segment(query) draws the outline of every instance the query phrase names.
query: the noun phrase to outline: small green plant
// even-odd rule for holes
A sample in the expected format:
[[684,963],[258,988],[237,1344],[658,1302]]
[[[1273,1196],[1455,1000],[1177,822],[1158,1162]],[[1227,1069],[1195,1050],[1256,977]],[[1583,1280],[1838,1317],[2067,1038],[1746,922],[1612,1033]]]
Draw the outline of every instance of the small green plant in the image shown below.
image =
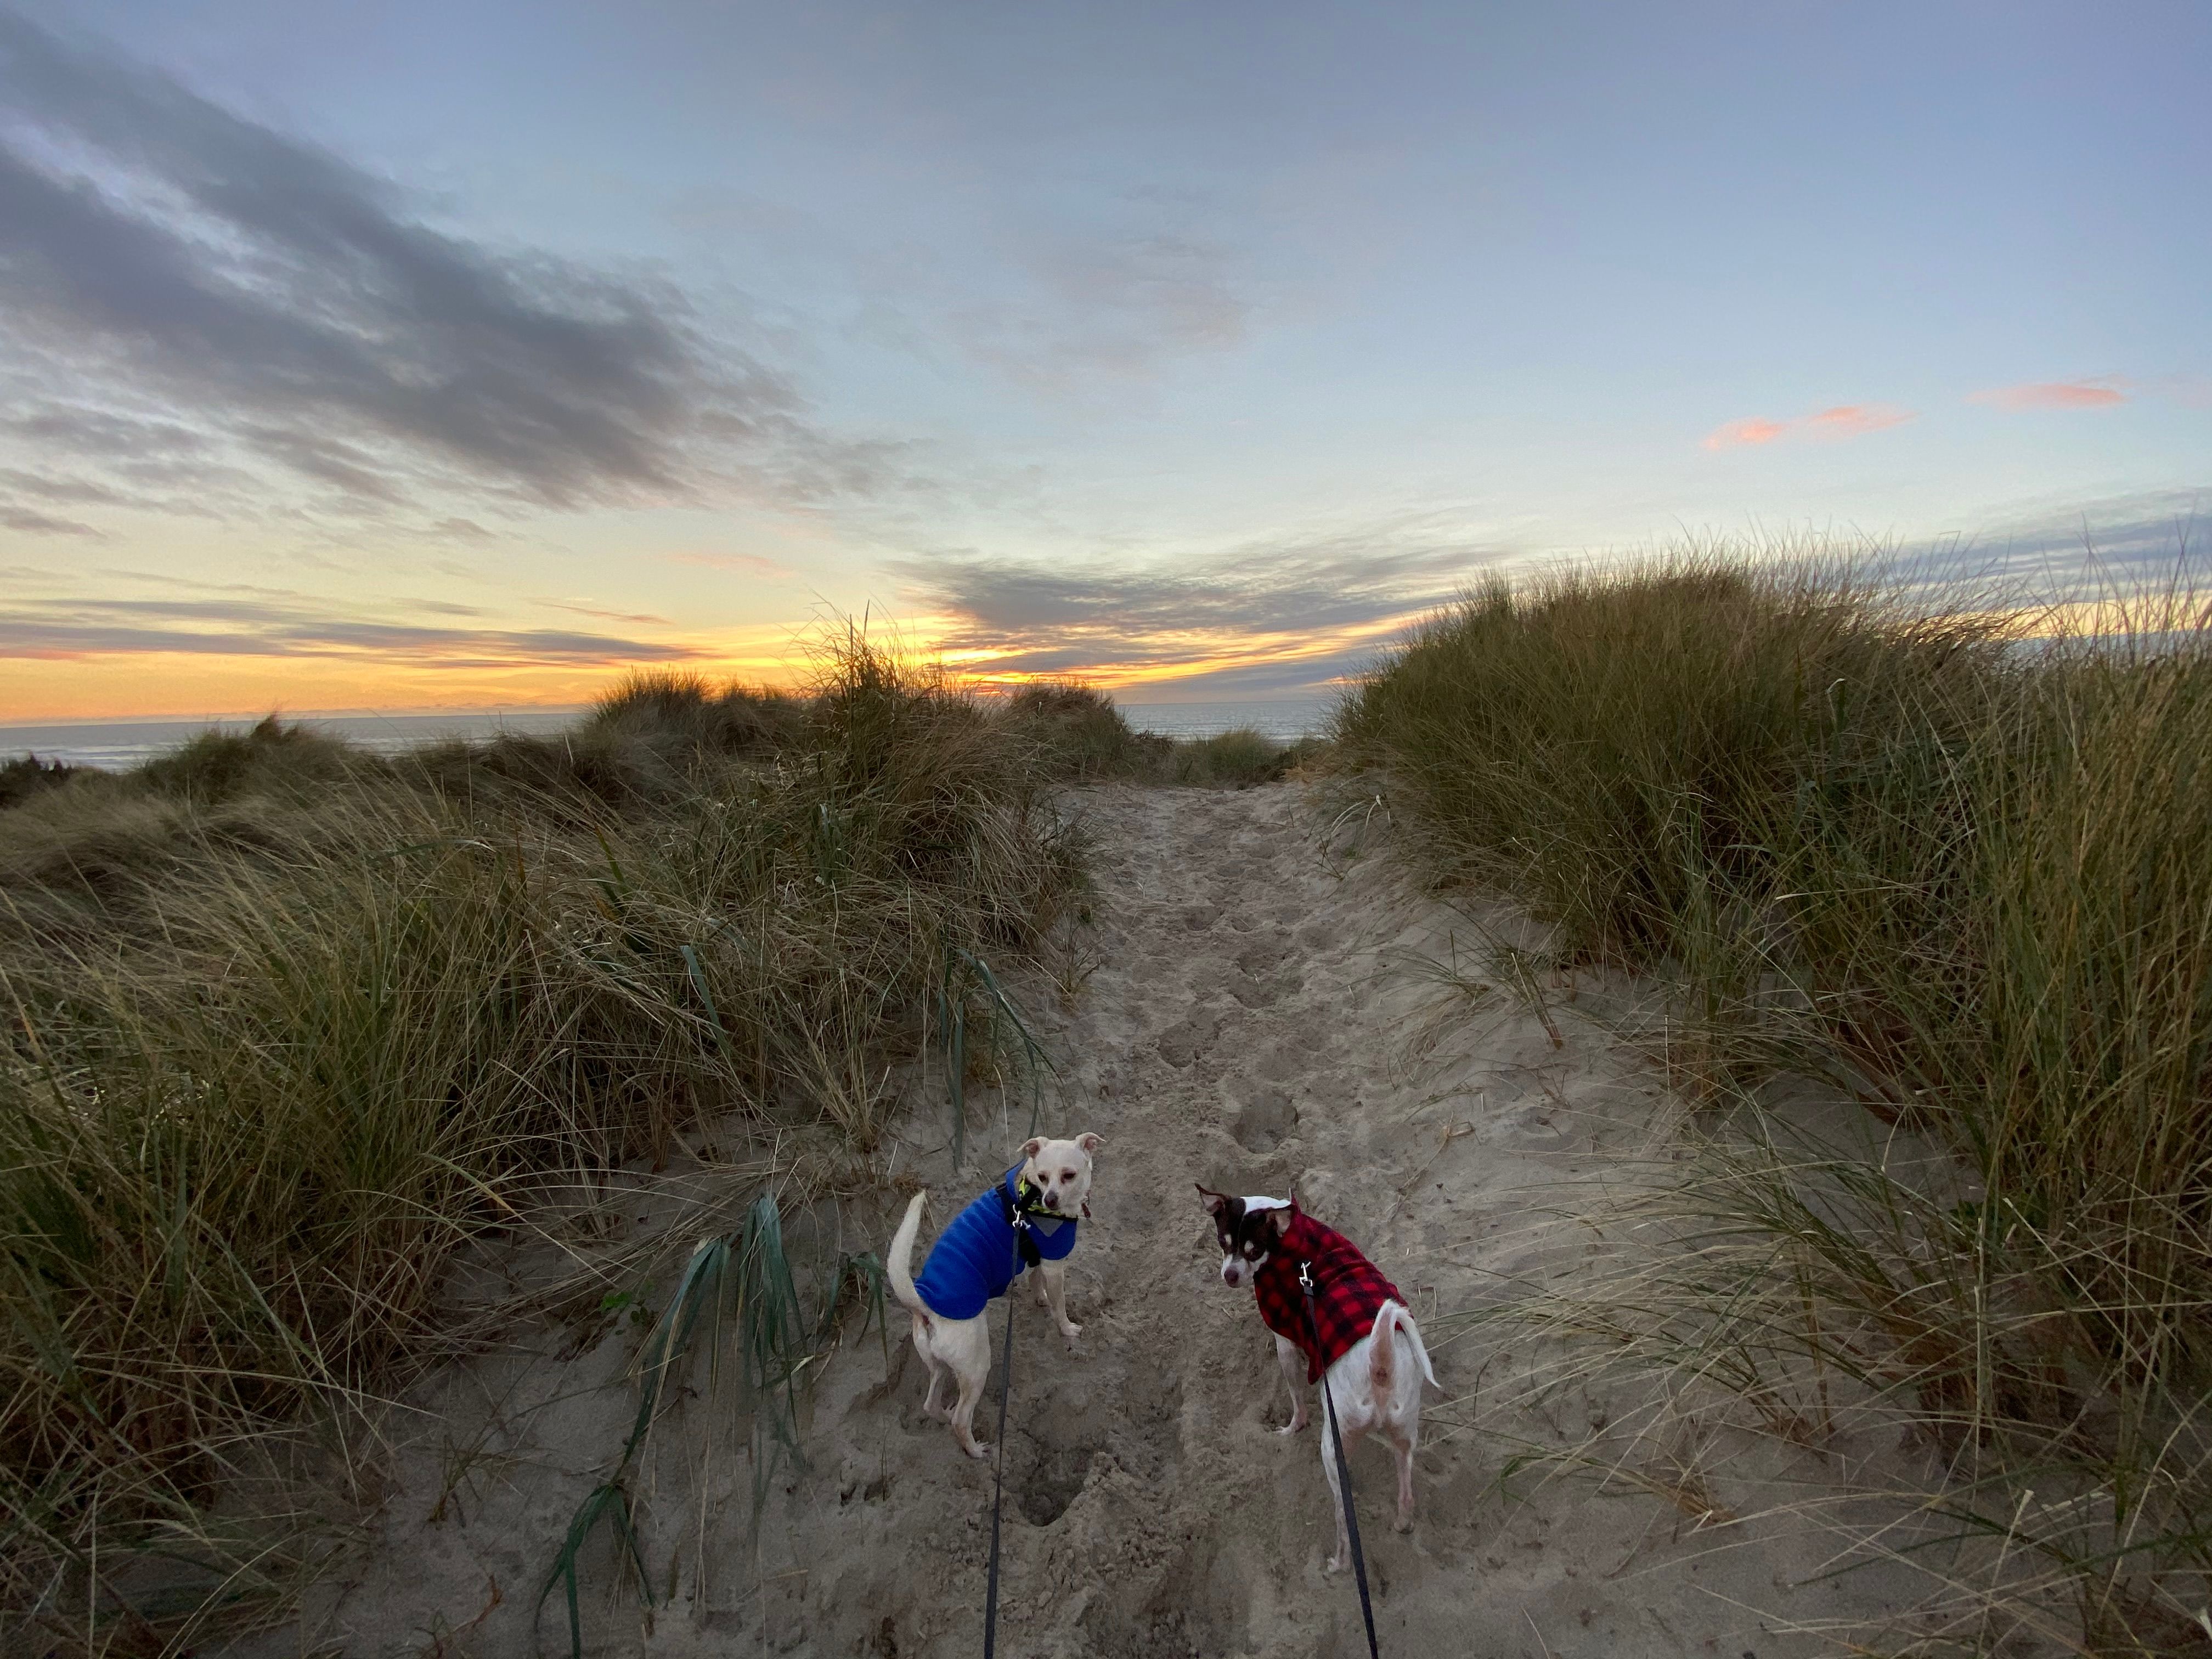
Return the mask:
[[[1011,1074],[1026,1079],[1030,1110],[1028,1134],[1035,1136],[1042,1103],[1043,1080],[1054,1068],[1020,1012],[986,961],[963,948],[948,946],[933,1004],[946,1071],[951,1115],[953,1156],[956,1167],[964,1162],[967,1079],[978,1058],[994,1063],[1003,1075]],[[984,1040],[980,1046],[971,1045],[970,1035],[980,1030]]]
[[685,1263],[666,1306],[652,1324],[638,1359],[640,1404],[612,1473],[592,1487],[573,1517],[538,1598],[539,1609],[556,1588],[564,1589],[573,1659],[581,1659],[580,1559],[584,1547],[602,1523],[613,1530],[641,1602],[652,1606],[651,1584],[627,1484],[631,1467],[650,1435],[675,1374],[691,1357],[704,1321],[710,1352],[719,1360],[726,1321],[733,1328],[738,1408],[749,1414],[757,1519],[779,1457],[798,1458],[798,1378],[807,1355],[807,1333],[783,1243],[780,1209],[773,1194],[763,1194],[752,1204],[737,1235],[701,1241]]
[[599,1309],[603,1314],[619,1316],[626,1316],[629,1322],[640,1329],[649,1328],[655,1320],[649,1304],[653,1288],[648,1285],[637,1291],[609,1292],[600,1299]]

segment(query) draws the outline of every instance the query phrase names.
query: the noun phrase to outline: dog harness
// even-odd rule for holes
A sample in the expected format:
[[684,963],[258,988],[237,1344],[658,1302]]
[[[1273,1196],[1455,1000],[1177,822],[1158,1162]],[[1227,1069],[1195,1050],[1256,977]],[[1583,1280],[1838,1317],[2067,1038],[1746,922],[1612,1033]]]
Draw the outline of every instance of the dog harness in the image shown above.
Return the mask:
[[[1293,1200],[1290,1224],[1255,1277],[1255,1287],[1263,1321],[1274,1334],[1294,1343],[1308,1358],[1308,1382],[1318,1381],[1328,1366],[1372,1331],[1375,1317],[1386,1300],[1405,1304],[1395,1286],[1345,1237],[1300,1212]],[[1300,1275],[1302,1267],[1309,1267],[1313,1281],[1312,1330],[1308,1328]]]
[[[1062,1261],[1073,1249],[1078,1220],[1037,1208],[1036,1191],[1021,1179],[1018,1164],[955,1217],[934,1243],[915,1288],[927,1307],[941,1319],[968,1319],[981,1315],[990,1300],[1006,1294],[1015,1277],[1039,1261]],[[1016,1217],[1023,1220],[1018,1245]]]

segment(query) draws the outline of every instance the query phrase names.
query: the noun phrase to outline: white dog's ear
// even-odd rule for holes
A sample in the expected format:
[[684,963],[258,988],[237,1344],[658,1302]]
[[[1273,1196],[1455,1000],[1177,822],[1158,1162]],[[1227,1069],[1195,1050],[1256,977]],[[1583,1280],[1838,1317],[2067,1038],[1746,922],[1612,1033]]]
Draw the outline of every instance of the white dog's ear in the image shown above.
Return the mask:
[[1225,1207],[1228,1201],[1227,1196],[1204,1188],[1201,1184],[1194,1183],[1201,1195],[1202,1203],[1208,1212],[1218,1217]]
[[1087,1155],[1095,1155],[1103,1146],[1103,1137],[1092,1132],[1085,1132],[1074,1137],[1075,1144]]
[[1020,1150],[1024,1160],[1033,1160],[1041,1149],[1048,1143],[1046,1137],[1033,1137],[1024,1143]]

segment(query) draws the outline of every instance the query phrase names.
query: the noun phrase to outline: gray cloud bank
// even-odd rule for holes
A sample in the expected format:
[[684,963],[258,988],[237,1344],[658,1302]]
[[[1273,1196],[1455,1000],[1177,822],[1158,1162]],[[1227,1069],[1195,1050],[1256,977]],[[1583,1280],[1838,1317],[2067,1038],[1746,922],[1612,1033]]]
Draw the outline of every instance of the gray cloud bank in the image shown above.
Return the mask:
[[[1179,568],[1088,571],[954,554],[909,558],[902,568],[915,601],[957,621],[940,642],[948,652],[992,651],[991,672],[1046,674],[1116,671],[1164,678],[1183,666],[1212,693],[1249,696],[1316,685],[1355,671],[1374,656],[1389,626],[1450,600],[1484,568],[1508,553],[1395,527],[1373,532],[1255,544]],[[1260,659],[1223,666],[1228,656]]]
[[65,504],[204,507],[210,485],[240,483],[240,463],[369,509],[394,507],[425,488],[458,489],[549,507],[686,497],[710,474],[757,494],[812,501],[873,486],[889,453],[841,442],[812,428],[787,380],[705,336],[680,293],[649,279],[607,274],[539,253],[499,252],[426,226],[392,187],[323,150],[228,112],[158,73],[62,40],[0,10],[0,428],[48,459],[34,478],[0,484],[0,509],[25,531],[86,531]]
[[2064,503],[2029,503],[1993,514],[1984,526],[1917,543],[1870,544],[1862,562],[1871,573],[1901,593],[1938,605],[2022,605],[2148,594],[2171,586],[2197,590],[2212,584],[2212,538],[2201,514],[2212,501],[2212,485],[2142,491]]
[[[554,629],[501,629],[332,615],[311,599],[268,590],[210,587],[204,598],[31,599],[0,607],[0,658],[58,659],[147,652],[234,656],[372,658],[380,665],[455,667],[586,666],[684,659],[698,653],[687,647],[592,633]],[[466,607],[419,602],[407,608],[439,614],[466,613]]]
[[2107,585],[2131,586],[2193,574],[2197,582],[2205,580],[2209,538],[2202,514],[2212,502],[2212,486],[2146,492],[2086,503],[2069,509],[2035,511],[2000,524],[1970,544],[1989,550],[1993,573],[2027,585],[2043,598],[2087,596]]

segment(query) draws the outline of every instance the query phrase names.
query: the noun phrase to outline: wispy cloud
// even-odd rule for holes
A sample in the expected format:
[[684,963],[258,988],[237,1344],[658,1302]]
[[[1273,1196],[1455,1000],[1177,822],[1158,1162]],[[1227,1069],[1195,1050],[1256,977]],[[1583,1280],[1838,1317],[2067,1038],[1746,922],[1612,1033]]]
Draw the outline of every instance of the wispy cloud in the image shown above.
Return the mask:
[[1970,401],[2009,411],[2067,410],[2107,408],[2128,402],[2130,383],[2122,376],[2110,375],[2070,381],[2033,383],[1976,392],[1969,395]]
[[1832,407],[1804,418],[1796,428],[1804,437],[1818,440],[1839,440],[1855,437],[1901,425],[1917,418],[1916,412],[1887,404],[1853,404]]
[[1097,391],[1103,383],[1146,380],[1173,359],[1232,349],[1247,337],[1254,309],[1234,280],[1237,262],[1231,251],[1206,236],[1153,226],[1118,239],[1038,237],[1019,249],[1012,265],[1030,278],[1025,289],[987,304],[954,307],[947,321],[955,338],[968,354],[1032,389],[1057,395]]
[[1256,544],[1181,568],[1079,569],[953,554],[908,559],[903,568],[912,600],[942,619],[935,643],[951,658],[989,678],[1083,673],[1116,684],[1205,677],[1212,689],[1255,692],[1322,683],[1353,670],[1403,623],[1451,599],[1475,573],[1508,551],[1437,536],[1417,526],[1396,526],[1362,533]]
[[540,601],[550,608],[609,621],[635,624],[666,626],[670,625],[668,617],[649,613],[626,612],[555,600]]
[[[27,464],[12,495],[49,498],[92,469],[118,501],[157,509],[171,504],[147,488],[240,465],[362,512],[386,508],[422,492],[459,490],[546,507],[691,497],[716,484],[785,501],[817,501],[878,487],[897,463],[896,447],[848,444],[813,425],[788,379],[708,334],[684,295],[650,277],[591,268],[541,252],[498,251],[426,224],[400,191],[323,149],[222,109],[159,73],[62,40],[0,10],[0,367],[12,389],[0,425],[58,465]],[[20,511],[18,528],[81,533],[82,526]]]
[[2080,598],[2111,587],[2156,586],[2179,579],[2185,586],[2205,579],[2209,553],[2202,515],[2212,506],[2212,483],[2025,509],[2003,518],[1976,538],[1975,547],[1990,551],[1983,564],[1992,575],[2014,579],[2040,598]]
[[91,538],[96,538],[100,533],[92,526],[77,520],[64,519],[10,502],[0,501],[0,526],[24,534]]
[[[483,668],[554,665],[573,667],[687,659],[702,653],[684,645],[556,629],[507,629],[447,626],[412,620],[378,620],[332,613],[305,599],[161,598],[35,600],[0,606],[0,657],[53,659],[145,653],[369,659],[381,667]],[[466,609],[425,603],[410,608],[447,614]]]
[[1838,404],[1811,414],[1780,420],[1755,417],[1728,422],[1711,432],[1701,442],[1708,451],[1760,446],[1784,441],[1839,441],[1899,426],[1917,418],[1917,412],[1888,404]]
[[1783,438],[1790,428],[1786,423],[1765,419],[1751,418],[1727,423],[1710,433],[1703,441],[1704,447],[1711,449],[1765,445]]

